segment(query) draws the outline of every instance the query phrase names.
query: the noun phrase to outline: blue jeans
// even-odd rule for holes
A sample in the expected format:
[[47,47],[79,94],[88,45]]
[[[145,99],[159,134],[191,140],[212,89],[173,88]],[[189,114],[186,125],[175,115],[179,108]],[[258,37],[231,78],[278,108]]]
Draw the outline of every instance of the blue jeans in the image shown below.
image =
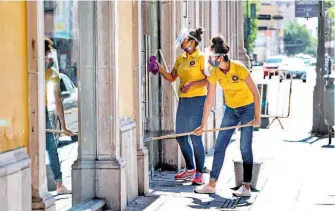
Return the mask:
[[[199,96],[201,97],[184,98],[180,98],[177,111],[176,122],[176,133],[180,133],[191,132],[195,129],[201,125],[202,119],[203,109],[206,97],[207,96]],[[205,154],[204,146],[202,140],[202,136],[191,135],[190,137],[192,142],[194,153],[196,165],[196,171],[202,173],[204,168]],[[179,144],[185,160],[186,165],[186,169],[191,170],[195,168],[193,158],[193,153],[192,148],[189,141],[189,136],[182,137],[176,137]]]
[[[253,158],[252,146],[253,132],[254,128],[252,126],[241,128],[240,150],[242,155],[243,165],[243,173],[244,183],[250,183],[252,178]],[[225,153],[235,129],[220,131],[216,141],[212,170],[210,174],[210,180],[217,180],[220,174],[223,164],[225,156]],[[254,110],[254,103],[234,109],[227,106],[226,107],[221,127],[237,126],[240,122],[242,124],[246,124],[254,120],[255,113]]]
[[[50,165],[51,168],[56,182],[62,181],[62,176],[60,164],[58,154],[55,138],[53,134],[54,133],[46,132],[46,149],[49,157]],[[46,110],[46,129],[52,129],[47,109]]]

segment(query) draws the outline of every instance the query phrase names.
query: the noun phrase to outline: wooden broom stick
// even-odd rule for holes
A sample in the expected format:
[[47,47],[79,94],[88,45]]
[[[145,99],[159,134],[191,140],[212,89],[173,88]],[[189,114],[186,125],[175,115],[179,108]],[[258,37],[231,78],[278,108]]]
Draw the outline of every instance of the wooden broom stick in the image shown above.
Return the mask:
[[[162,136],[156,137],[150,137],[145,139],[144,142],[147,142],[156,140],[169,139],[179,137],[191,135],[193,135],[193,131],[191,132],[182,133],[178,134],[174,134]],[[208,130],[204,130],[203,133],[205,133],[217,131],[227,130],[239,128],[252,126],[252,124],[245,124],[243,125],[232,126],[228,127],[218,128]]]
[[[46,129],[46,132],[54,133],[59,134],[63,134],[66,132],[57,130],[50,129]],[[74,135],[78,135],[78,133],[74,133],[76,132],[72,133]]]

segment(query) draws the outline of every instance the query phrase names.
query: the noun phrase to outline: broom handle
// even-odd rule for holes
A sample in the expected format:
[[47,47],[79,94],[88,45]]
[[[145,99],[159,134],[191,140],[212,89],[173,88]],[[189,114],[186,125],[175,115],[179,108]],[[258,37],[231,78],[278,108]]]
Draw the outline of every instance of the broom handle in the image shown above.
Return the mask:
[[[59,134],[63,134],[66,132],[57,130],[50,129],[46,129],[46,132],[54,133]],[[78,133],[71,133],[74,135],[78,135]]]
[[[193,132],[189,132],[185,133],[175,134],[168,135],[157,137],[153,137],[149,140],[156,140],[167,139],[179,137],[191,135],[193,135]],[[217,131],[227,130],[239,128],[252,126],[252,124],[243,124],[245,125],[229,126],[231,127],[217,128],[208,130],[204,130],[203,133],[205,133]]]
[[[163,61],[164,65],[166,69],[166,71],[169,71],[167,64],[164,58],[164,56],[160,48],[159,50],[158,50],[160,54]],[[170,83],[172,88],[174,92],[174,94],[176,98],[177,102],[179,102],[179,97],[177,92],[173,84],[174,83]]]

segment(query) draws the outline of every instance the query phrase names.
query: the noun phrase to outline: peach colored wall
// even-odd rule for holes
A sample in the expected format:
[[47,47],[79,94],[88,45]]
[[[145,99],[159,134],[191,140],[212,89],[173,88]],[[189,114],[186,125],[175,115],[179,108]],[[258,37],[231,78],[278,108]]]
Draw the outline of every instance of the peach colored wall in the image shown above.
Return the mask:
[[1,73],[0,80],[0,152],[12,150],[24,146],[28,147],[28,129],[29,125],[28,110],[28,84],[27,49],[27,38],[26,15],[26,1],[13,2],[9,1],[5,2],[0,0],[0,71]]

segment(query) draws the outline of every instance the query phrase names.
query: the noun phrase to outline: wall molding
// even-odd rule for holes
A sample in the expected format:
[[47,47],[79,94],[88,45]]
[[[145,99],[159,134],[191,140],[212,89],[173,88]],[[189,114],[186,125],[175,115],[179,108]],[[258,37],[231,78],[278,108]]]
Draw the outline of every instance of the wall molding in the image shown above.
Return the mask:
[[135,120],[130,117],[124,117],[120,118],[119,122],[120,132],[123,133],[133,129],[137,127],[136,126]]
[[28,157],[27,153],[26,152],[26,147],[21,147],[23,148],[20,148],[2,153],[0,153],[0,177],[12,174],[14,173],[30,167],[31,165],[31,161]]

